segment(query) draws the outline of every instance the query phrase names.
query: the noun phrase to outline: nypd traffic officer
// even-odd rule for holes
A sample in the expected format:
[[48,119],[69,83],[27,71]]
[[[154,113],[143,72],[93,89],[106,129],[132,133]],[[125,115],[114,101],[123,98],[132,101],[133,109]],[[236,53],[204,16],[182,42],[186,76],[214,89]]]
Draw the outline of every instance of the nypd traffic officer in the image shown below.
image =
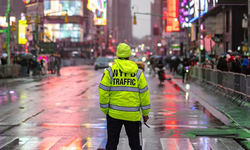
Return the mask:
[[143,116],[143,120],[145,123],[149,119],[148,114],[150,111],[150,101],[148,87],[144,75],[134,62],[130,61],[129,58],[131,55],[131,50],[129,46],[124,43],[118,44],[116,55],[119,58],[115,60],[114,65],[104,71],[103,77],[99,86],[99,93],[100,107],[102,112],[106,115],[107,119],[107,126],[108,138],[106,148],[106,150],[116,150],[119,142],[119,137],[122,126],[124,124],[129,141],[129,145],[132,150],[142,150],[142,145],[141,134],[139,133],[141,124],[141,116]]

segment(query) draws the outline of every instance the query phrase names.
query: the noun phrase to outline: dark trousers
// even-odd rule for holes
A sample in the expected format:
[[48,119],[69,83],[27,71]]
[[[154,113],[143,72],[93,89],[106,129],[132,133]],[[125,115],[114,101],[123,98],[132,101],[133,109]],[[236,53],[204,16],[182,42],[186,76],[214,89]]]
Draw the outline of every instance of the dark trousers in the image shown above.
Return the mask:
[[108,139],[106,147],[106,150],[117,150],[117,146],[119,142],[120,132],[123,124],[125,127],[125,129],[128,136],[129,141],[129,145],[131,149],[132,150],[142,150],[142,148],[140,145],[139,132],[139,128],[140,122],[138,121],[134,122],[130,121],[126,121],[113,118],[108,115],[107,116],[107,123]]

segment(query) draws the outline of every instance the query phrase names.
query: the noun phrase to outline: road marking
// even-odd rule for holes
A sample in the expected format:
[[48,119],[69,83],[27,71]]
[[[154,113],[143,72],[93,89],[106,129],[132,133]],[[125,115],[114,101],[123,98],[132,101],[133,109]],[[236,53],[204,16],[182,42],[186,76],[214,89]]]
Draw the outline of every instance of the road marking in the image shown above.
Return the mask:
[[44,138],[42,142],[41,140],[41,142],[37,147],[37,149],[48,150],[57,142],[62,138],[60,137],[46,137],[45,140]]
[[101,144],[104,138],[87,138],[87,140],[86,144],[81,148],[85,149],[85,148],[93,150],[91,149],[95,150],[98,149],[98,148]]
[[220,138],[219,140],[230,150],[244,150],[235,140],[228,138]]

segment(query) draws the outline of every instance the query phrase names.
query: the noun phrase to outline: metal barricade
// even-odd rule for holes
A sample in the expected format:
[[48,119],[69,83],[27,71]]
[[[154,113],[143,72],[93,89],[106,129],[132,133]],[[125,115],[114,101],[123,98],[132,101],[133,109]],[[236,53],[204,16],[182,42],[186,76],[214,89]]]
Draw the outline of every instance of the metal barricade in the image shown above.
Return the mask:
[[227,88],[228,84],[227,82],[228,80],[227,81],[228,75],[228,73],[227,72],[223,72],[222,75],[223,76],[222,79],[222,86],[226,88]]
[[223,72],[219,70],[217,70],[217,82],[218,80],[217,84],[221,86],[222,86],[223,78]]
[[197,67],[195,67],[195,71],[196,69],[195,73],[195,77],[198,78],[199,76],[199,68]]
[[4,66],[2,65],[0,65],[0,77],[2,77],[3,79],[4,75]]
[[12,77],[13,67],[13,65],[4,65],[4,75],[5,79],[7,77]]
[[206,69],[206,81],[210,83],[211,83],[211,75],[212,69]]
[[198,68],[198,79],[201,80],[202,80],[202,69],[200,68]]
[[200,68],[202,72],[202,80],[206,80],[206,69],[204,68]]
[[16,63],[15,68],[15,77],[19,77],[20,76],[21,66],[22,65],[17,65]]
[[249,97],[250,95],[250,75],[247,75],[246,78],[246,84],[247,82],[246,87],[246,91],[247,89],[246,93]]
[[242,74],[240,76],[240,92],[246,94],[247,91],[246,86],[246,75]]
[[210,78],[212,83],[216,85],[218,84],[218,72],[215,70],[211,70],[210,73]]
[[234,81],[235,81],[234,77],[234,73],[230,72],[227,74],[227,88],[232,91],[234,91]]

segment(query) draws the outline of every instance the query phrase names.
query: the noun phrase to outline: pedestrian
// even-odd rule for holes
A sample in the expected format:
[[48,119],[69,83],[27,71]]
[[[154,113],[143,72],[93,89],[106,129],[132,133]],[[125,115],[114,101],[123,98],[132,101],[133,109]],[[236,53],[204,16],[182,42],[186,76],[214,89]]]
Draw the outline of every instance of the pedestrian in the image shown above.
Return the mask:
[[236,63],[234,59],[234,56],[231,56],[228,61],[228,68],[230,72],[236,72],[237,68],[236,70]]
[[[188,69],[189,71],[189,68],[188,68],[190,65],[188,58],[184,58],[183,63],[182,77],[182,81],[184,84],[185,80],[185,76],[187,72]],[[189,77],[187,76],[190,74],[187,74],[186,82],[187,81],[189,81]]]
[[37,65],[36,67],[37,63],[36,65],[35,55],[34,57],[29,59],[29,64],[30,76],[34,76],[36,73],[36,69]]
[[243,61],[241,68],[241,73],[242,73],[246,75],[248,74],[248,71],[249,61],[246,56],[245,59]]
[[228,58],[225,56],[223,57],[221,57],[218,62],[217,67],[218,70],[224,71],[228,72],[228,68],[226,59]]
[[1,64],[3,65],[7,65],[7,57],[2,57],[1,60]]
[[43,56],[41,60],[40,60],[41,74],[44,75],[45,75],[46,67],[46,62]]
[[53,54],[52,54],[49,61],[49,67],[52,75],[53,74],[55,73],[55,58]]
[[57,76],[60,76],[61,62],[60,56],[59,58],[58,56],[55,60],[55,64],[57,73]]
[[28,62],[26,58],[22,58],[21,61],[21,77],[27,77],[28,69],[27,71]]
[[130,61],[129,58],[131,55],[131,50],[129,46],[124,43],[118,44],[116,55],[119,58],[115,60],[115,64],[111,67],[105,70],[101,81],[99,87],[99,92],[100,108],[107,117],[107,129],[108,137],[107,141],[106,150],[116,150],[119,142],[120,132],[123,125],[124,125],[129,141],[129,145],[132,150],[140,150],[142,149],[141,128],[141,115],[140,108],[143,116],[143,120],[145,123],[149,119],[148,114],[150,110],[150,100],[148,88],[146,80],[143,73],[134,62]]

